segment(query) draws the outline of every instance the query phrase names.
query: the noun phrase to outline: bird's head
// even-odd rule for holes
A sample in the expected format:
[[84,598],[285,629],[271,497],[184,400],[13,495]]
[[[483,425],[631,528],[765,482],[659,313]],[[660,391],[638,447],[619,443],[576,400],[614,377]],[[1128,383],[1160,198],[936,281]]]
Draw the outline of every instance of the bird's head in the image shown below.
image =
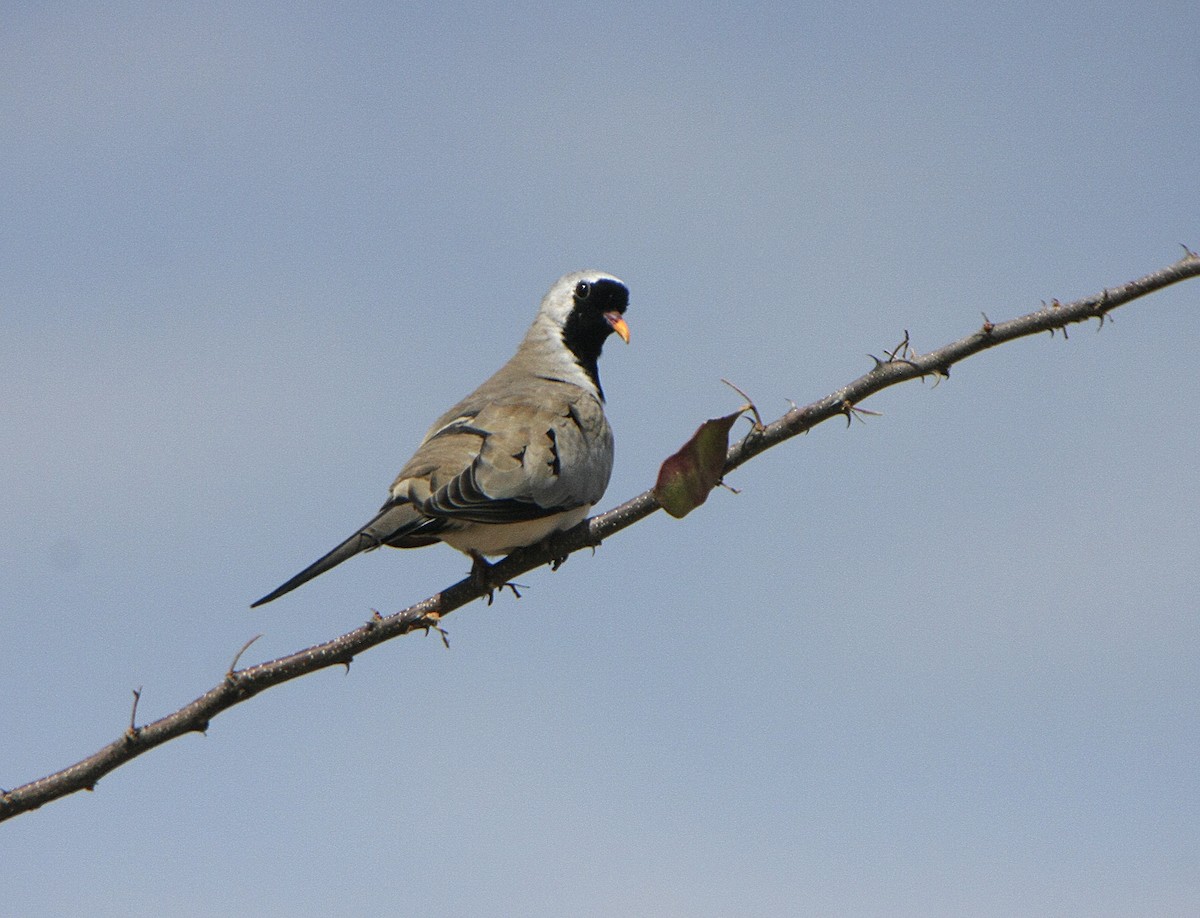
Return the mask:
[[631,334],[624,317],[629,301],[629,290],[623,281],[608,273],[592,270],[568,273],[557,280],[543,299],[540,313],[561,328],[564,343],[582,362],[594,361],[599,355],[604,342],[613,331],[628,344]]

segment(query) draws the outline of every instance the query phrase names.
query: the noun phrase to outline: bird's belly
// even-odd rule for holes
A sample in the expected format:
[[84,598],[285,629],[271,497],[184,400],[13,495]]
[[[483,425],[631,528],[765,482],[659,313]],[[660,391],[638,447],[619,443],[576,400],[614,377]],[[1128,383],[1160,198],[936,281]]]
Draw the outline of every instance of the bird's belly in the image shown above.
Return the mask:
[[535,520],[501,524],[468,523],[459,528],[445,530],[438,535],[446,543],[463,552],[494,556],[505,555],[519,548],[531,545],[541,541],[553,533],[571,528],[586,517],[590,504],[555,515]]

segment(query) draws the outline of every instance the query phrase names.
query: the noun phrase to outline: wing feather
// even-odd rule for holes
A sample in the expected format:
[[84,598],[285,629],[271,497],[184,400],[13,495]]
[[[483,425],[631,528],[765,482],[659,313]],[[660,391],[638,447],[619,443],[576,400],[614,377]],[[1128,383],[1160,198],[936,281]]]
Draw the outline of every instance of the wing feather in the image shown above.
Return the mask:
[[612,465],[612,435],[598,399],[568,383],[547,386],[547,381],[539,380],[534,392],[518,388],[505,398],[489,400],[477,408],[465,403],[457,405],[446,421],[435,426],[393,485],[393,498],[410,501],[423,515],[452,522],[500,524],[532,521],[597,502],[607,485]]

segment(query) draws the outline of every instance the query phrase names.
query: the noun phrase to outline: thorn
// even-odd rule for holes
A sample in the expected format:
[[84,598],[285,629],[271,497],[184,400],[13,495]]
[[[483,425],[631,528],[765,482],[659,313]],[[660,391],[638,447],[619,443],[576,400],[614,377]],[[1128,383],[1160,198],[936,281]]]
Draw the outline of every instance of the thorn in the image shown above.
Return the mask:
[[847,420],[847,427],[849,428],[851,423],[853,407],[849,401],[843,401],[841,411],[845,416]]
[[436,612],[426,613],[422,621],[418,622],[414,627],[419,627],[424,629],[426,638],[432,629],[438,633],[445,648],[449,650],[448,632],[439,625],[442,616]]
[[444,647],[449,650],[448,632],[443,628],[439,624],[441,617],[440,613],[434,611],[426,614],[423,619],[413,624],[413,628],[423,628],[426,637],[428,637],[430,631],[433,630],[437,632],[441,638]]
[[136,739],[140,732],[136,725],[136,716],[142,690],[142,686],[132,691],[133,701],[129,726],[126,732],[127,739],[132,740]]
[[722,487],[728,491],[735,495],[739,495],[743,492],[739,489],[729,485],[723,480],[718,481],[718,486]]
[[994,330],[995,326],[985,313],[981,313],[984,321],[980,332],[985,336],[990,336]]
[[249,639],[236,654],[227,671],[226,675],[227,679],[231,679],[235,674],[236,667],[241,657],[250,646],[264,635],[260,633]]
[[1103,328],[1108,318],[1106,315],[1107,307],[1110,297],[1110,293],[1108,288],[1104,288],[1097,304],[1095,317],[1098,321],[1097,333]]
[[1185,255],[1184,260],[1193,260],[1199,257],[1196,252],[1192,251],[1186,244],[1180,244],[1184,251]]
[[875,416],[882,416],[881,412],[865,409],[852,404],[848,401],[844,401],[842,409],[842,413],[846,415],[848,427],[852,418],[858,420],[863,423],[862,415]]
[[722,378],[721,381],[732,389],[746,400],[746,404],[742,410],[748,410],[752,413],[754,418],[753,427],[756,432],[760,432],[765,428],[758,410],[753,401],[746,393],[727,379]]
[[884,352],[888,357],[888,362],[894,362],[901,353],[906,359],[911,352],[909,331],[905,328],[903,339],[890,352],[886,351]]
[[351,664],[353,661],[353,655],[343,660],[338,662],[343,665],[345,670],[344,675],[348,675],[350,671]]
[[1070,339],[1068,334],[1066,325],[1062,325],[1061,330],[1065,341]]

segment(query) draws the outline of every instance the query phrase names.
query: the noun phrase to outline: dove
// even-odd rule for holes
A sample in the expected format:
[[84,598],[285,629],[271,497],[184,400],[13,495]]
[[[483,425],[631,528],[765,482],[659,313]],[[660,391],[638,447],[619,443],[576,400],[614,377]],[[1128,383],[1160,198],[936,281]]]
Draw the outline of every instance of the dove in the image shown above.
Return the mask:
[[629,301],[628,287],[617,277],[600,271],[586,270],[563,275],[550,287],[515,354],[493,375],[434,422],[390,487],[388,498],[373,518],[338,546],[252,605],[256,607],[273,601],[359,553],[380,547],[415,548],[442,542],[471,556],[473,576],[482,577],[489,566],[484,557],[505,555],[579,524],[607,489],[614,461],[613,435],[605,414],[598,365],[604,343],[613,332],[628,344],[631,335],[624,317]]

